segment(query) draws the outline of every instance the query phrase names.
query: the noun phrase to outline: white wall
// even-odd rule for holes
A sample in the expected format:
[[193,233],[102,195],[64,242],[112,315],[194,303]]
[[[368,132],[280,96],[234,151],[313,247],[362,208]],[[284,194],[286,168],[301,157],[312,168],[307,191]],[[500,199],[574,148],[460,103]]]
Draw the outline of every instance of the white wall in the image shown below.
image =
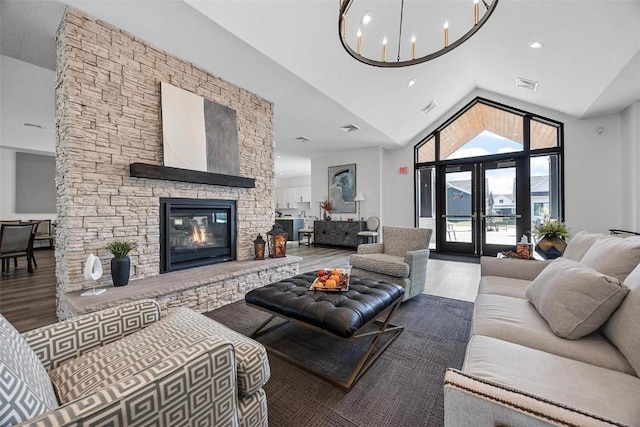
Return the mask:
[[[55,149],[55,134],[54,130],[55,114],[55,91],[54,84],[55,72],[4,56],[0,56],[0,215],[0,219],[35,219],[56,218],[51,214],[15,214],[15,151],[29,152],[37,154],[54,155]],[[44,130],[23,126],[25,122],[46,126]]]
[[637,165],[640,165],[640,101],[636,101],[623,112],[621,116],[622,130],[622,182],[621,186],[622,194],[622,229],[627,230],[640,232],[640,172]]
[[[361,215],[365,220],[370,216],[376,216],[380,218],[381,222],[385,223],[381,206],[382,194],[382,178],[381,174],[383,151],[380,147],[348,151],[312,159],[311,164],[312,208],[313,215],[319,216],[319,202],[327,199],[328,191],[328,167],[356,163],[356,192],[362,192],[365,199],[361,204]],[[332,219],[340,219],[357,218],[357,214],[333,213]]]

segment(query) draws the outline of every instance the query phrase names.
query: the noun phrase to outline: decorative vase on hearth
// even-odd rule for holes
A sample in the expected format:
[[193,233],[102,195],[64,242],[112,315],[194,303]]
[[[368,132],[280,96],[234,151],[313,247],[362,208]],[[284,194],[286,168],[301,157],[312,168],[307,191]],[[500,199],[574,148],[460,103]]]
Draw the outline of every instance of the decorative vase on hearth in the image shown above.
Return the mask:
[[115,256],[111,261],[111,274],[114,286],[124,286],[128,284],[130,276],[130,259],[128,256],[129,252],[136,248],[137,244],[135,242],[121,241],[111,241],[107,246],[107,250]]
[[130,276],[130,258],[127,256],[112,258],[111,263],[111,274],[113,281],[113,286],[124,286],[128,284]]

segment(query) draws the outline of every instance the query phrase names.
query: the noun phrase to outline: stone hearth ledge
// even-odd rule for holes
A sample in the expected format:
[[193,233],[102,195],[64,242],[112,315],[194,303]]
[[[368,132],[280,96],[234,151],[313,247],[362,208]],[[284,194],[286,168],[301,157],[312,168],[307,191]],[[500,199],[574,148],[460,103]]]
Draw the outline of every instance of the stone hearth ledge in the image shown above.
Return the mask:
[[61,320],[115,306],[126,302],[144,299],[153,299],[158,302],[163,313],[170,307],[185,306],[200,312],[206,312],[244,298],[245,294],[251,290],[298,274],[301,257],[288,256],[282,258],[228,262],[167,273],[156,276],[130,281],[128,285],[120,287],[105,287],[106,292],[96,296],[80,296],[87,290],[65,293],[60,296],[58,313]]

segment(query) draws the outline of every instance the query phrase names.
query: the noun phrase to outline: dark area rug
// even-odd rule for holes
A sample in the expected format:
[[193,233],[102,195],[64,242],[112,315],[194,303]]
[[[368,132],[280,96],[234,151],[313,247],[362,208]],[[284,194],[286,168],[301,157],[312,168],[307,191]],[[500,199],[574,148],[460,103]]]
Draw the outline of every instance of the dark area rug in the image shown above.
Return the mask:
[[[422,294],[402,304],[392,320],[395,324],[405,326],[404,330],[355,386],[350,392],[346,393],[318,378],[270,354],[271,378],[265,386],[269,410],[269,424],[274,427],[333,426],[339,427],[368,426],[443,426],[443,384],[444,372],[447,367],[461,368],[468,339],[473,303]],[[257,339],[268,347],[274,347],[319,370],[344,378],[356,364],[370,340],[363,340],[349,343],[320,334],[299,326],[287,324]],[[245,305],[243,300],[204,314],[237,331],[247,335],[269,317],[266,313]]]

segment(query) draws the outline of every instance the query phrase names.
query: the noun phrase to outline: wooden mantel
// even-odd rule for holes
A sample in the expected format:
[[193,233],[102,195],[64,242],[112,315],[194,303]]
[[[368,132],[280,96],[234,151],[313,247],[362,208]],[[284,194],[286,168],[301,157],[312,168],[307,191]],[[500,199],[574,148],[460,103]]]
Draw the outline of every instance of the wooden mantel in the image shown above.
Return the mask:
[[194,183],[217,185],[232,187],[255,188],[255,178],[250,178],[191,170],[164,166],[141,163],[130,163],[130,177],[155,179]]

